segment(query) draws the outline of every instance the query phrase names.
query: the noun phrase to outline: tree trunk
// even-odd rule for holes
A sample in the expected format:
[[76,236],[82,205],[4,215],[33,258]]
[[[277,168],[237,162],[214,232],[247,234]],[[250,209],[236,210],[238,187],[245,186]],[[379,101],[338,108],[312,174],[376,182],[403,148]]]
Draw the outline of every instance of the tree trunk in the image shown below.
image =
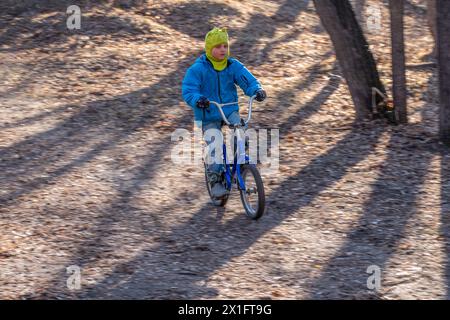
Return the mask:
[[405,52],[404,41],[404,0],[390,0],[389,5],[391,17],[391,30],[392,52],[393,93],[393,98],[396,116],[398,122],[403,124],[407,123],[407,102],[406,79]]
[[439,76],[440,106],[440,136],[442,141],[446,144],[450,146],[450,0],[436,0],[437,14],[437,40],[438,54]]
[[434,40],[434,46],[432,55],[436,56],[437,31],[436,18],[437,20],[436,1],[437,0],[427,0],[427,16],[429,28]]
[[[355,107],[357,120],[372,118],[372,88],[374,87],[384,93],[386,92],[384,86],[380,80],[375,61],[363,33],[361,28],[358,23],[349,1],[347,0],[314,0],[315,7],[323,25],[330,37],[335,49],[338,61],[348,85]],[[382,98],[377,98],[377,103],[382,101]]]
[[364,25],[365,21],[365,13],[364,11],[366,3],[365,4],[366,0],[353,0],[352,3],[354,10],[355,14],[360,25]]

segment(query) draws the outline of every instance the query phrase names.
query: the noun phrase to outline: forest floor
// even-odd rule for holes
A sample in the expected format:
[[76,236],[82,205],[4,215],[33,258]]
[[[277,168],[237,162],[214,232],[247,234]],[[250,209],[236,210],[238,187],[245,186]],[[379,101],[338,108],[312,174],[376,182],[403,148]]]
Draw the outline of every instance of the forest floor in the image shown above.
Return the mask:
[[[235,0],[191,1],[78,1],[82,12],[81,30],[66,29],[67,9],[71,1],[4,1],[0,5],[0,298],[5,299],[444,299],[450,298],[450,157],[437,138],[437,69],[425,64],[434,45],[427,25],[425,1],[407,1],[406,22],[409,125],[393,126],[382,120],[354,124],[354,109],[348,90],[337,65],[330,41],[315,12],[312,1],[239,1]],[[176,128],[193,129],[193,114],[181,98],[181,82],[186,70],[202,52],[204,34],[214,25],[227,25],[231,39],[231,52],[263,83],[269,99],[255,106],[252,128],[280,130],[279,172],[263,174],[268,204],[267,212],[257,223],[245,217],[238,193],[234,192],[225,209],[217,209],[210,203],[204,184],[203,167],[198,164],[178,165],[171,162],[172,134]],[[367,0],[358,13],[366,27],[366,6],[379,4],[382,13],[380,30],[364,29],[387,89],[391,86],[389,15],[386,5]],[[81,287],[73,291],[67,286],[72,265],[81,267]],[[381,287],[374,290],[367,287],[373,269],[381,271]]]

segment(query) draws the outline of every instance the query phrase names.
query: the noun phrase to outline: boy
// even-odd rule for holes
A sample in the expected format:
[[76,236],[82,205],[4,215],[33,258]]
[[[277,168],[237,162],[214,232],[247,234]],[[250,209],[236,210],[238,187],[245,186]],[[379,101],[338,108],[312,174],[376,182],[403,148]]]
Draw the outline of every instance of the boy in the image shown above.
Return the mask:
[[[214,28],[205,36],[205,54],[198,58],[195,62],[187,71],[182,84],[182,95],[187,104],[193,108],[195,120],[201,121],[203,133],[211,128],[221,130],[222,126],[222,118],[216,105],[209,109],[209,101],[211,100],[220,103],[230,103],[239,101],[236,88],[236,83],[242,89],[247,96],[251,96],[256,95],[255,99],[260,102],[266,98],[266,94],[258,80],[254,77],[242,63],[235,59],[230,58],[229,41],[228,34],[226,29]],[[211,196],[218,199],[226,195],[227,191],[222,183],[223,163],[214,163],[207,166],[207,172],[208,180],[211,186]],[[225,115],[230,123],[235,124],[240,123],[239,108],[237,102],[235,105],[225,106],[223,109]],[[206,142],[209,145],[212,141],[207,139]]]

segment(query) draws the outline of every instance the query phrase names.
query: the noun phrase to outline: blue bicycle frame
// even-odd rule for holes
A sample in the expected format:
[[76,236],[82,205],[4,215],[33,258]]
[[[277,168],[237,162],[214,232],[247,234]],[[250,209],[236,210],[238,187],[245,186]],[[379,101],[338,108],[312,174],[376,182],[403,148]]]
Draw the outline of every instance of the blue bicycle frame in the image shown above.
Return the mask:
[[239,128],[243,127],[247,125],[251,118],[252,106],[253,100],[256,96],[252,96],[249,100],[248,115],[247,119],[243,125],[232,125],[225,116],[222,109],[223,106],[231,105],[235,105],[236,102],[224,104],[220,104],[211,100],[210,103],[217,106],[222,116],[224,122],[232,128],[234,129],[235,137],[237,138],[236,149],[236,153],[234,156],[232,168],[231,167],[227,160],[226,145],[224,142],[223,146],[223,154],[225,166],[225,171],[226,187],[230,192],[232,187],[232,182],[235,178],[239,189],[245,191],[246,189],[244,180],[241,174],[241,164],[249,163],[250,159],[248,155],[246,155],[245,150],[245,140],[241,136]]
[[[223,144],[223,151],[225,167],[225,172],[226,186],[229,191],[231,191],[232,187],[232,179],[236,177],[237,179],[237,186],[238,186],[240,190],[246,190],[245,186],[245,182],[241,174],[240,164],[242,164],[242,160],[240,161],[238,160],[243,159],[238,156],[234,157],[232,169],[230,164],[227,164],[227,159],[226,146],[227,145]],[[244,153],[245,158],[245,163],[249,163],[249,157]],[[238,151],[240,149],[239,145],[238,147]]]

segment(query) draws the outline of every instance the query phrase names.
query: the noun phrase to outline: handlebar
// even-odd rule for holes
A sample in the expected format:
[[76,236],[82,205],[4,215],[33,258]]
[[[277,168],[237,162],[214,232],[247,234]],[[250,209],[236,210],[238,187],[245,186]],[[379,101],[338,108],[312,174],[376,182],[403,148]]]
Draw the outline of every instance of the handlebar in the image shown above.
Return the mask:
[[[210,104],[213,104],[217,106],[225,123],[230,126],[231,124],[226,117],[222,109],[222,107],[226,106],[233,105],[237,104],[239,102],[220,104],[214,101],[210,101]],[[246,121],[244,121],[244,124],[247,125],[251,118],[252,108],[253,101],[256,96],[255,94],[254,96],[250,97],[249,101],[248,102],[248,116]]]

